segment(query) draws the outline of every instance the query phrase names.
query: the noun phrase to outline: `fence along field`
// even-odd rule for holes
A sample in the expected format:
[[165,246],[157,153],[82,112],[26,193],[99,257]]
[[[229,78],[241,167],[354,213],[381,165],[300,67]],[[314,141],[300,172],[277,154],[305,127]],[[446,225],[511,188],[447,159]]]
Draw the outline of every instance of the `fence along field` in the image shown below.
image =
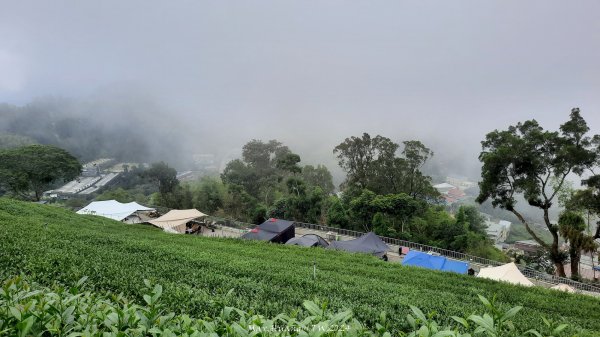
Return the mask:
[[[88,286],[99,291],[111,291],[142,300],[144,278],[164,286],[163,300],[168,310],[200,317],[218,314],[226,294],[233,289],[227,305],[273,317],[281,312],[292,312],[301,307],[304,300],[317,299],[328,302],[332,310],[352,309],[358,319],[369,324],[374,324],[382,311],[386,311],[395,325],[410,312],[409,305],[414,305],[426,312],[435,311],[441,319],[449,322],[452,315],[465,316],[484,309],[476,294],[491,298],[495,296],[503,311],[519,305],[525,307],[514,320],[516,324],[530,328],[542,326],[542,317],[564,322],[593,331],[600,331],[600,312],[596,298],[537,288],[526,288],[458,275],[403,267],[397,264],[386,263],[367,255],[293,247],[233,239],[218,239],[166,234],[145,225],[128,225],[93,216],[81,216],[58,208],[14,201],[0,198],[0,275],[2,279],[22,273],[43,285],[51,285],[56,281],[72,285],[83,276],[89,276]],[[317,277],[313,280],[313,262],[317,267]]]

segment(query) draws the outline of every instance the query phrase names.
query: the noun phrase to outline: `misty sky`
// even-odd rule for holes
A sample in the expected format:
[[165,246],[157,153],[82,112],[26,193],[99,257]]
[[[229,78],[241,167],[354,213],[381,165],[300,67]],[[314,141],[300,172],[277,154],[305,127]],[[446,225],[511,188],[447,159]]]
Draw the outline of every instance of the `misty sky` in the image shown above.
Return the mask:
[[333,170],[335,163],[331,150],[346,137],[366,132],[388,136],[394,140],[421,139],[433,148],[440,163],[452,163],[452,174],[473,175],[481,140],[486,132],[534,117],[546,127],[555,128],[568,117],[571,107],[579,106],[594,133],[600,133],[600,1],[292,1],[18,1],[0,0],[0,101],[23,105],[37,97],[50,96],[100,100],[133,95],[161,108],[158,114],[190,136],[185,144],[195,152],[228,151],[239,147],[251,138],[282,140],[309,162],[325,162]]

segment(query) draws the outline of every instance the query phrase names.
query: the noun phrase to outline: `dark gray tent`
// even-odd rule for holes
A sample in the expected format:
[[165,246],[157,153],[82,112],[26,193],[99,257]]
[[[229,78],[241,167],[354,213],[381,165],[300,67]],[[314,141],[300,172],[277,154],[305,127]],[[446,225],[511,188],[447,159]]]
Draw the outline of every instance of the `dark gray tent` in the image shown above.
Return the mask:
[[390,249],[388,245],[380,239],[377,235],[372,232],[369,232],[360,237],[356,239],[345,241],[335,241],[331,242],[329,248],[334,249],[343,250],[351,252],[356,252],[369,253],[381,257],[387,253]]
[[329,243],[324,239],[320,236],[315,234],[306,234],[301,237],[296,237],[289,240],[285,245],[296,245],[310,247],[328,247]]
[[278,243],[285,243],[289,240],[295,237],[295,231],[294,222],[285,220],[271,218],[263,223],[257,226],[249,232],[243,235],[241,238],[248,239],[268,241]]

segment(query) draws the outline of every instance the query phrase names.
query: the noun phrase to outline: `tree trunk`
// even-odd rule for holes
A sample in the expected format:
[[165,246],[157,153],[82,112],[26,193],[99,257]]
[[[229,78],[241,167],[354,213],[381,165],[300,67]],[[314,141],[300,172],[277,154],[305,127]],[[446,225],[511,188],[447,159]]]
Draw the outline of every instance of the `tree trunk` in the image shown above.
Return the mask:
[[580,258],[580,254],[576,253],[571,253],[570,256],[571,261],[570,265],[571,273],[571,278],[580,276],[579,275],[579,268]]
[[553,241],[551,245],[543,241],[531,228],[529,224],[519,212],[513,209],[509,211],[511,211],[524,225],[527,231],[537,243],[541,245],[545,250],[549,252],[553,263],[555,264],[558,276],[565,277],[566,275],[564,270],[564,266],[561,261],[554,260],[556,259],[554,258],[559,256],[558,235],[557,231],[553,229],[550,223],[547,209],[544,210],[544,219],[548,228],[553,236]]
[[558,276],[565,277],[566,274],[565,273],[564,265],[560,262],[554,262],[556,269],[556,274],[557,272]]

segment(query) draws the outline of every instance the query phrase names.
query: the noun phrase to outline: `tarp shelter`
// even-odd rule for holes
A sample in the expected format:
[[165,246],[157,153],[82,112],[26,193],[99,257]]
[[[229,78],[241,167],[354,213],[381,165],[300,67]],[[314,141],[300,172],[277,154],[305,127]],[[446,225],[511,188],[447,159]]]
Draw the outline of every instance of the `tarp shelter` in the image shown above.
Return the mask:
[[328,248],[333,249],[343,250],[351,252],[356,252],[369,253],[381,257],[387,253],[390,249],[388,245],[380,239],[377,235],[372,232],[369,232],[356,239],[345,241],[332,241]]
[[243,235],[242,238],[247,239],[267,241],[277,243],[285,243],[289,240],[295,237],[295,231],[294,222],[285,220],[271,218]]
[[461,274],[467,274],[468,268],[468,264],[464,262],[451,260],[446,258],[442,256],[436,256],[421,252],[415,251],[409,251],[407,255],[403,258],[402,264],[404,265],[421,267],[429,269],[444,271],[453,272]]
[[315,234],[306,234],[301,237],[295,237],[286,242],[286,245],[296,245],[310,247],[325,247],[330,246],[328,242],[320,236]]
[[186,224],[193,220],[207,216],[207,215],[195,209],[187,209],[183,210],[172,210],[160,217],[147,222],[157,227],[161,228],[165,231],[170,232],[185,233],[186,228]]
[[513,263],[509,263],[501,266],[495,267],[482,268],[477,276],[477,277],[486,278],[494,280],[508,282],[508,283],[517,284],[525,286],[533,286],[534,284],[521,273],[517,266]]
[[135,202],[125,203],[121,203],[115,200],[108,200],[104,201],[95,201],[76,212],[79,214],[88,214],[101,216],[115,220],[130,223],[138,223],[143,222],[143,220],[139,213],[142,212],[152,212],[156,210],[154,208],[150,208],[140,205]]
[[568,285],[560,283],[560,284],[554,286],[549,289],[552,289],[567,292],[571,293],[575,293],[576,292],[575,289]]

